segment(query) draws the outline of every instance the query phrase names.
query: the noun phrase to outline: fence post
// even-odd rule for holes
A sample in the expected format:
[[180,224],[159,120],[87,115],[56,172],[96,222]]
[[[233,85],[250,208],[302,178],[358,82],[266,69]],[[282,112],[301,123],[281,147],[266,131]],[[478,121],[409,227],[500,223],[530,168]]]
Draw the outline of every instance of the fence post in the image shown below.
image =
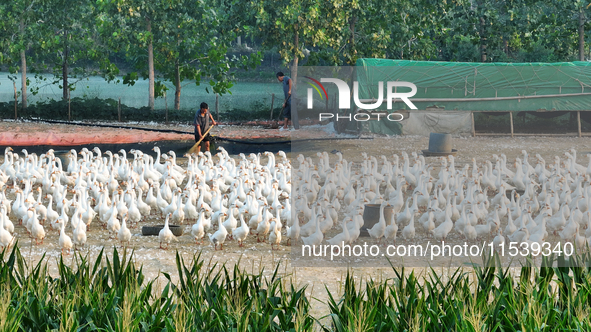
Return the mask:
[[[336,118],[336,117],[338,113],[337,95],[337,94],[336,92],[333,98],[333,111],[334,117],[332,118]],[[336,119],[335,120],[336,122]]]
[[272,120],[273,119],[274,101],[275,96],[273,92],[272,95],[271,105],[270,116],[270,120]]
[[581,116],[580,111],[577,111],[577,116],[578,132],[578,136],[579,138],[582,137],[581,126]]
[[215,107],[217,120],[218,122],[220,118],[219,115],[219,96],[217,93],[216,96]]
[[118,121],[121,122],[121,99],[119,96],[118,103]]
[[514,135],[514,128],[512,111],[509,112],[510,116],[510,122],[511,136],[513,139]]
[[475,137],[476,135],[475,130],[475,126],[474,111],[472,111],[471,114],[472,133],[472,137]]
[[14,109],[15,111],[15,120],[17,120],[17,113],[18,97],[17,93],[16,84],[14,80],[13,82],[14,90],[15,105]]
[[166,92],[164,92],[165,106],[165,123],[168,124],[168,112],[167,101]]

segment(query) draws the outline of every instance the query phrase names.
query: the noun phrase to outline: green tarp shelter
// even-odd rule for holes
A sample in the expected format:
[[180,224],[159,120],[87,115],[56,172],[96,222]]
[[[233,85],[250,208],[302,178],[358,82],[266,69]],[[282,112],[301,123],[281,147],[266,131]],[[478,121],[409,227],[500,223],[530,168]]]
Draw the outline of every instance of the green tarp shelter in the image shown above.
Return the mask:
[[[455,122],[464,114],[473,111],[526,111],[530,112],[567,111],[584,111],[591,110],[591,62],[539,63],[470,63],[374,59],[358,59],[356,66],[356,76],[359,83],[359,98],[364,99],[378,98],[378,81],[405,81],[413,83],[417,86],[417,94],[410,99],[417,106],[419,111],[430,111],[431,121],[447,123],[443,115],[456,116]],[[388,133],[384,123],[374,122],[370,124],[370,131]],[[394,110],[409,108],[403,103],[399,101],[394,104]],[[436,130],[432,124],[430,131]],[[414,123],[415,128],[421,124]],[[408,133],[405,127],[402,132]],[[406,121],[401,126],[407,126]],[[409,120],[413,118],[412,112]],[[418,115],[415,120],[420,120]]]

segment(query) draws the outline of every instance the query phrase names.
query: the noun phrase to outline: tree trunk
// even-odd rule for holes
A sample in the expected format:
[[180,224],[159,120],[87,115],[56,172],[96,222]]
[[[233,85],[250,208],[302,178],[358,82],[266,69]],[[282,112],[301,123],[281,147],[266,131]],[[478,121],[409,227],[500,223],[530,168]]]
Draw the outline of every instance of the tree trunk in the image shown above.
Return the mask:
[[[21,84],[22,104],[22,108],[25,109],[27,108],[27,80],[26,76],[27,72],[27,67],[25,50],[24,49],[20,51],[21,61]],[[20,25],[20,29],[21,35],[24,35],[24,22],[25,21],[21,20]]]
[[350,48],[349,46],[350,54],[350,61],[349,65],[355,65],[356,61],[356,52],[357,54],[355,47],[355,29],[356,17],[354,16],[353,15],[350,21],[350,33],[351,31],[350,40]]
[[579,13],[579,26],[578,30],[579,38],[579,61],[585,61],[584,48],[585,39],[584,36],[584,31],[585,19],[583,9],[581,9]]
[[27,108],[27,78],[26,76],[27,72],[27,68],[25,51],[23,49],[21,52],[21,78],[22,84],[21,88],[22,100],[22,108],[25,109]]
[[176,110],[180,110],[180,103],[181,89],[180,70],[180,66],[178,60],[177,61],[175,65],[175,80],[174,84],[176,89],[175,92],[174,109]]
[[[155,88],[154,60],[153,57],[153,38],[151,38],[148,45],[148,64],[149,86],[149,99],[148,106],[150,110],[154,110]],[[151,33],[151,22],[149,18],[147,18],[147,32]]]
[[487,55],[486,51],[487,47],[487,38],[485,35],[485,19],[481,15],[480,20],[480,33],[481,53],[481,62],[486,62],[487,60]]
[[62,81],[63,96],[62,96],[64,100],[68,100],[69,98],[69,93],[68,72],[68,63],[69,51],[67,42],[68,38],[68,31],[65,31],[64,38],[64,47],[63,60],[62,69],[63,83]]
[[291,69],[291,75],[292,75],[291,79],[293,80],[292,89],[291,108],[292,122],[295,129],[299,129],[299,120],[297,111],[296,96],[295,98],[296,92],[297,76],[299,57],[299,33],[296,24],[295,31],[295,39],[294,44],[296,52],[293,61]]
[[295,53],[291,68],[291,78],[293,81],[292,89],[292,93],[295,92],[295,86],[297,82],[297,74],[299,59],[299,52],[298,54],[299,48],[299,34],[296,27],[294,46],[295,50],[296,53]]

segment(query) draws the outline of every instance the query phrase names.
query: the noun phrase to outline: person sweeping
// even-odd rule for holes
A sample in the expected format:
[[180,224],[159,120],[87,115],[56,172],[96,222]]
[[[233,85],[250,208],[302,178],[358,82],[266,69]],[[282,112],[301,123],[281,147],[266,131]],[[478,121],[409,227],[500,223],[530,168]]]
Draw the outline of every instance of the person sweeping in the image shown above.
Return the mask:
[[212,137],[209,132],[213,126],[217,124],[209,111],[208,103],[202,102],[200,105],[200,109],[196,112],[194,120],[195,132],[195,141],[197,142],[196,153],[201,152],[201,142],[203,142],[205,147],[206,152],[210,150],[210,142],[212,141]]

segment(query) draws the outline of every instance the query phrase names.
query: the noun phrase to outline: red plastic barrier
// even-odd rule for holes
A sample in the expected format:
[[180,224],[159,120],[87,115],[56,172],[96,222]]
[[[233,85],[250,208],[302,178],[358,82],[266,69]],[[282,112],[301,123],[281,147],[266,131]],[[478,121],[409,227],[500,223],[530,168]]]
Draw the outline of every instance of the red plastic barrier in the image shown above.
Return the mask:
[[135,130],[122,130],[116,129],[100,130],[94,130],[89,128],[89,130],[81,130],[76,133],[42,132],[6,132],[0,133],[0,146],[32,146],[37,145],[60,146],[95,144],[118,144],[148,142],[170,140],[194,140],[194,135],[150,132]]

